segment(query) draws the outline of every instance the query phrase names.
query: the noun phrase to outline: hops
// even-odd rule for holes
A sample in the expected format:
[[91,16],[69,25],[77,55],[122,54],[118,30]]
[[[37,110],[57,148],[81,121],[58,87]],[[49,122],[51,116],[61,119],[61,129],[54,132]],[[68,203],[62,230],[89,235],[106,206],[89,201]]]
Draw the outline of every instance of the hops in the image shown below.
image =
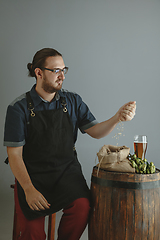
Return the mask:
[[155,173],[155,169],[156,171],[154,163],[152,162],[149,163],[147,160],[147,159],[142,160],[142,159],[137,157],[136,154],[131,155],[130,153],[127,158],[128,158],[129,161],[130,159],[130,163],[133,168],[135,168],[135,172],[137,173],[144,174],[151,174]]

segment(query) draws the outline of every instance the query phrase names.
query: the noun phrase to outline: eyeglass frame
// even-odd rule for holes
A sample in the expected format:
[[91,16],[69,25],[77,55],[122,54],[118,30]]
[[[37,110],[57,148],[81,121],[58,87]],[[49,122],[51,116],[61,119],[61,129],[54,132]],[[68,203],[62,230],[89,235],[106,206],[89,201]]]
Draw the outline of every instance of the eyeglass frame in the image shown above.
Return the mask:
[[[69,67],[64,67],[63,69],[57,68],[51,69],[43,67],[41,69],[47,70],[52,72],[56,72],[54,73],[59,74],[57,73],[61,74],[63,72],[65,75],[68,71]],[[57,70],[62,72],[60,73],[55,71],[58,71]],[[66,72],[63,71],[67,70],[66,71]]]

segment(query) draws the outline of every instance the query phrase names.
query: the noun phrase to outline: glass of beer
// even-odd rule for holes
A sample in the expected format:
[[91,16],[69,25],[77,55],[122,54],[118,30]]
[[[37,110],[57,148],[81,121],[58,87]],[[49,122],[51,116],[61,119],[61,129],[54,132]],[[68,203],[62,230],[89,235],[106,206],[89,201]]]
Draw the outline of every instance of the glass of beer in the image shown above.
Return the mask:
[[145,157],[146,152],[147,148],[147,142],[148,144],[147,136],[141,135],[135,135],[134,138],[134,151],[137,157],[142,159],[142,161]]

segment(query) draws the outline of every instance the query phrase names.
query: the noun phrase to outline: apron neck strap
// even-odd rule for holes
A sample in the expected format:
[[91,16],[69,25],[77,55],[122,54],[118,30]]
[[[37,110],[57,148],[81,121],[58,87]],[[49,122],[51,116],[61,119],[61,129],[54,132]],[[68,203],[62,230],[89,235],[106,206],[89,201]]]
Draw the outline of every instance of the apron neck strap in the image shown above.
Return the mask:
[[65,97],[61,97],[61,104],[63,108],[63,112],[67,112],[68,111],[66,106],[67,106],[66,100]]
[[[33,101],[30,95],[30,92],[26,92],[27,103],[27,107],[31,112],[31,117],[33,114],[34,106]],[[68,111],[66,105],[67,107],[67,105],[65,97],[61,97],[61,104],[63,108],[63,111],[66,112]]]
[[30,92],[26,92],[27,103],[27,107],[30,111],[31,113],[31,117],[35,117],[35,114],[33,110],[34,110],[34,106],[33,101],[30,95]]
[[34,108],[33,100],[32,99],[30,95],[30,92],[26,92],[27,104],[27,108],[30,110]]

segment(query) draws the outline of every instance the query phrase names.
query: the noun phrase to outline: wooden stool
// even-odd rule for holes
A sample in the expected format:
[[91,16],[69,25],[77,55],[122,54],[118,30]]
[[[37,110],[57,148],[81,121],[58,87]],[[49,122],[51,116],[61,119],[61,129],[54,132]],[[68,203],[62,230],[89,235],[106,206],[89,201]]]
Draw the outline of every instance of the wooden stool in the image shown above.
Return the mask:
[[[56,213],[55,213],[51,215],[49,215],[48,224],[48,233],[47,240],[54,240],[55,238],[54,239],[55,235],[55,227]],[[12,240],[18,240],[18,239],[20,235],[20,227],[17,216],[15,209],[15,206],[14,208],[14,218],[13,229],[13,233]],[[9,186],[14,189],[14,184],[13,184],[11,185]]]

